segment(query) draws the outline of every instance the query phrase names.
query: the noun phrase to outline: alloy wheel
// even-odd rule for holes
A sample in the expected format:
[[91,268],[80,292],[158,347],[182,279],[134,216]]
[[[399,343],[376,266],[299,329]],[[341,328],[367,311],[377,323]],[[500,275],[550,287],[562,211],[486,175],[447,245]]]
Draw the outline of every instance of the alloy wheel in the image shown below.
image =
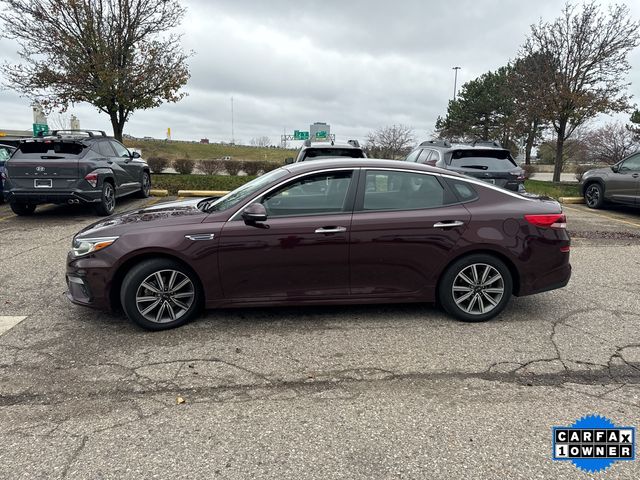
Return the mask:
[[460,309],[468,314],[475,315],[483,315],[493,310],[500,302],[505,292],[505,285],[503,275],[494,267],[484,263],[475,263],[468,266],[459,272],[455,278],[452,287],[452,292],[453,298],[456,304]]
[[589,186],[585,194],[587,204],[589,207],[593,207],[599,204],[600,198],[600,189],[596,184]]
[[193,283],[189,277],[180,271],[167,269],[154,272],[143,280],[136,291],[135,303],[139,313],[147,320],[154,323],[165,323],[177,320],[184,316],[194,302],[196,293]]

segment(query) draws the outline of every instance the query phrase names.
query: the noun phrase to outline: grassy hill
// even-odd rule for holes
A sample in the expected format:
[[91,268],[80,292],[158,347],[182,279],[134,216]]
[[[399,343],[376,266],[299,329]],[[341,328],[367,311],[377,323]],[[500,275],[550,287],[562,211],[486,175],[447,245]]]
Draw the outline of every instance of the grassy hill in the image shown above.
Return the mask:
[[125,146],[142,150],[143,158],[156,157],[164,157],[170,160],[178,158],[190,158],[194,160],[222,158],[229,155],[232,159],[245,160],[257,160],[283,163],[286,157],[295,157],[297,150],[277,148],[256,147],[235,145],[207,144],[158,140],[125,140]]

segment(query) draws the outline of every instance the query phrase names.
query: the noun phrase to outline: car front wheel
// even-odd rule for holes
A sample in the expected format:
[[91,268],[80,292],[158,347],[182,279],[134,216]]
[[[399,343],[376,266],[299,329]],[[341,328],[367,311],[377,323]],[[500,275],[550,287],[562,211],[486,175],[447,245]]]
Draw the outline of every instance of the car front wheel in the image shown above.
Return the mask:
[[153,259],[142,262],[131,269],[124,279],[121,289],[120,297],[123,308],[128,318],[143,328],[156,331],[178,327],[193,319],[200,311],[203,297],[198,279],[192,271],[178,262],[167,259]]
[[490,255],[482,254],[474,254],[460,259],[453,263],[445,272],[440,282],[438,293],[440,303],[447,312],[460,320],[468,322],[480,322],[489,320],[497,315],[504,309],[512,294],[512,279],[510,271],[502,261]]
[[142,175],[141,184],[141,188],[138,192],[138,197],[141,198],[147,198],[150,196],[151,182],[150,175],[149,173],[145,171]]
[[95,206],[96,213],[101,216],[107,216],[113,214],[115,209],[116,199],[115,190],[113,186],[110,182],[106,181],[103,183],[101,195],[99,203]]
[[584,196],[585,202],[588,207],[593,209],[597,209],[602,207],[604,203],[604,194],[603,189],[601,185],[597,183],[592,183],[587,186],[585,190]]

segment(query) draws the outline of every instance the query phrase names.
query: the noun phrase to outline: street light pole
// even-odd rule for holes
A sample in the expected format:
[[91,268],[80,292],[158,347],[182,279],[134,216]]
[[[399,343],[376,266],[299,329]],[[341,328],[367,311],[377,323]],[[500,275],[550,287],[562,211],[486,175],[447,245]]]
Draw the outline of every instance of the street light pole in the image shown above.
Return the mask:
[[457,86],[457,78],[458,70],[462,69],[460,68],[462,67],[456,66],[451,68],[455,71],[454,82],[453,100],[455,101],[456,100]]

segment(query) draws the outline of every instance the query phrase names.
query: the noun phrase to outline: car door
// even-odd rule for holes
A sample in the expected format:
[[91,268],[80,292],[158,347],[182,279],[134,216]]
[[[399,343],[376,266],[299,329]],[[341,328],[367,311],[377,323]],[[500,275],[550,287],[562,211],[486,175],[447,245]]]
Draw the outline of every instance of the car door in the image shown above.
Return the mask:
[[606,181],[605,192],[606,198],[619,202],[630,204],[635,204],[640,203],[638,198],[640,194],[640,154],[635,154],[618,164],[618,169],[612,173]]
[[128,149],[118,142],[112,139],[108,141],[115,152],[113,160],[120,168],[118,175],[120,176],[119,187],[122,193],[134,191],[140,188],[140,167],[136,162],[132,162],[132,158]]
[[432,301],[434,288],[439,274],[449,260],[449,253],[458,242],[470,218],[470,214],[462,204],[458,204],[450,189],[437,176],[427,172],[401,171],[390,169],[370,169],[361,173],[358,192],[351,227],[350,254],[351,276],[351,294],[358,296],[372,296],[387,297],[412,295]]
[[225,298],[242,302],[299,301],[347,296],[349,292],[348,248],[356,176],[353,169],[335,169],[327,172],[310,174],[286,182],[264,194],[254,201],[265,205],[268,217],[266,222],[251,225],[247,225],[238,214],[223,226],[220,239],[219,261],[220,275]]

